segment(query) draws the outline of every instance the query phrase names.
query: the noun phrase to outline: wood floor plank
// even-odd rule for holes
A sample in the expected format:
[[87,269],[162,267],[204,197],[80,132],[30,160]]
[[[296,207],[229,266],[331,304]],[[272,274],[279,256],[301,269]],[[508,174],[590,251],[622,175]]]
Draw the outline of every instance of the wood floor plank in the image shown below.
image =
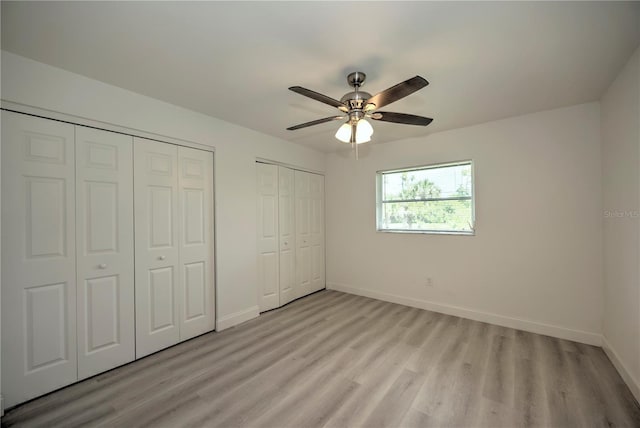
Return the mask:
[[433,417],[425,414],[415,409],[410,408],[405,415],[400,425],[401,427],[406,428],[431,428],[440,427],[444,426],[443,423],[437,420]]
[[323,291],[264,314],[258,318],[219,333],[207,334],[9,410],[2,419],[2,426],[82,427],[328,427],[568,427],[601,426],[640,427],[640,407],[604,352],[600,348],[333,291]]
[[[335,348],[336,359],[329,364],[323,364],[315,371],[309,375],[306,382],[297,383],[287,391],[285,396],[264,413],[257,425],[266,428],[280,426],[290,426],[294,427],[301,426],[302,421],[308,416],[312,419],[307,423],[323,424],[322,421],[330,415],[319,415],[318,407],[337,409],[344,399],[354,392],[358,385],[342,377],[340,373],[351,358],[353,352],[350,348]],[[329,390],[341,396],[341,401],[337,402],[332,401]],[[235,424],[228,424],[224,421],[220,421],[222,426],[232,426]]]
[[450,352],[454,360],[449,357],[441,358],[437,364],[443,368],[433,370],[413,404],[414,408],[429,416],[432,422],[437,421],[438,426],[449,426],[454,427],[471,426],[477,422],[482,393],[483,380],[485,375],[490,343],[489,327],[487,324],[466,320],[470,324],[466,327],[468,334],[463,338],[469,342],[464,350]]
[[363,426],[372,428],[383,427],[398,427],[422,386],[425,379],[424,373],[410,371],[405,369],[401,373],[375,409],[369,416]]
[[535,341],[535,334],[521,331],[517,331],[514,340],[515,385],[514,406],[520,418],[517,425],[526,427],[535,426],[542,426],[544,421],[548,419],[546,401],[546,397],[542,380],[540,360],[540,353]]
[[[515,371],[513,350],[514,346],[513,339],[500,333],[491,335],[491,345],[490,356],[486,368],[483,387],[483,396],[496,402],[504,404],[508,406],[513,406],[513,401],[515,389],[515,384],[514,379]],[[489,329],[492,330],[494,326]]]
[[602,349],[585,345],[581,345],[584,353],[588,355],[588,360],[591,366],[591,371],[597,379],[597,383],[602,392],[610,401],[608,407],[616,410],[611,410],[619,413],[619,418],[623,418],[625,422],[620,426],[633,426],[634,422],[640,427],[640,414],[640,405],[634,398],[632,394],[628,393],[629,389],[608,358]]
[[553,426],[583,426],[585,418],[581,415],[584,411],[576,393],[576,388],[569,371],[568,361],[560,340],[545,336],[536,336],[541,351],[540,362],[543,366],[542,373],[542,379],[544,384],[547,408],[549,416],[548,423]]
[[474,322],[469,320],[460,319],[453,330],[448,331],[450,338],[443,347],[440,357],[425,371],[426,377],[423,388],[413,404],[414,408],[440,420],[447,420],[451,417],[450,412],[454,407],[451,399],[455,393],[456,384],[452,381],[462,368],[463,360],[468,345]]
[[[364,424],[365,420],[374,410],[383,397],[404,369],[405,363],[417,348],[400,343],[388,349],[383,360],[379,360],[379,364],[366,371],[361,371],[361,365],[366,365],[371,357],[370,355],[360,359],[354,358],[354,363],[359,374],[358,381],[360,388],[346,400],[343,406],[330,416],[325,426],[339,428],[343,427],[360,426]],[[354,370],[348,370],[345,376],[351,380],[354,375]]]

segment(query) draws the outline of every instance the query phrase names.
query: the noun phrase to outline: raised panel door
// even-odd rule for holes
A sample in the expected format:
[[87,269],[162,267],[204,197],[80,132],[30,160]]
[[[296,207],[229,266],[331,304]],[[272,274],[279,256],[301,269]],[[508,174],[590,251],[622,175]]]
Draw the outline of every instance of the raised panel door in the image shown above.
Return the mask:
[[136,359],[180,342],[180,300],[184,293],[183,284],[180,278],[178,187],[178,151],[177,146],[134,137],[134,209],[135,239],[135,307]]
[[76,331],[76,277],[75,272],[76,254],[75,231],[75,172],[74,125],[3,111],[1,115],[2,127],[2,354],[2,391],[6,406],[12,406],[66,385],[77,380]]
[[258,268],[258,296],[259,308],[261,312],[280,306],[279,287],[280,270],[279,261],[278,206],[278,167],[270,164],[256,163],[257,195],[257,240],[258,258],[257,262]]
[[185,340],[215,329],[215,302],[213,266],[213,153],[206,151],[184,147],[178,147],[178,192],[180,225],[179,242],[179,275],[182,293],[179,300],[181,304],[180,319],[180,340]]
[[278,168],[278,193],[279,205],[278,210],[279,216],[278,220],[279,228],[279,279],[280,305],[283,305],[293,300],[297,297],[295,293],[296,273],[295,219],[294,180],[294,170],[280,166]]
[[295,193],[295,217],[296,239],[296,280],[294,294],[298,297],[306,295],[312,292],[311,285],[311,221],[310,174],[302,171],[295,171],[294,175]]
[[310,259],[311,293],[325,288],[325,245],[324,238],[325,234],[324,219],[324,176],[316,174],[309,174],[310,186],[309,185],[310,195]]
[[135,359],[133,204],[133,154],[132,137],[105,131],[76,126],[76,172],[77,270],[78,375],[81,380]]

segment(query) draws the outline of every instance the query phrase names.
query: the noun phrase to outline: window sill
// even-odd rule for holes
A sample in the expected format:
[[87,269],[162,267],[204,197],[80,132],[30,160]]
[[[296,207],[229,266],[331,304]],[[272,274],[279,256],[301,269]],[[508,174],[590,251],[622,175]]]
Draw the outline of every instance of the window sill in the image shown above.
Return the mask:
[[475,231],[435,231],[421,230],[399,229],[377,229],[377,232],[386,233],[411,234],[420,234],[443,235],[450,235],[471,236],[475,236]]

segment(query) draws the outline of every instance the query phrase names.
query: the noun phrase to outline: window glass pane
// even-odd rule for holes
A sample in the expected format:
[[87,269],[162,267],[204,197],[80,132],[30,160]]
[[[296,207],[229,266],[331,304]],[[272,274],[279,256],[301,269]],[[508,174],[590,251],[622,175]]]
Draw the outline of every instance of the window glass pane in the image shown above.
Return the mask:
[[472,189],[471,178],[471,164],[465,164],[426,169],[382,174],[382,193],[383,200],[407,200],[471,196]]
[[382,208],[381,228],[386,229],[448,231],[472,231],[472,203],[471,199],[459,200],[425,201],[409,202],[383,203]]

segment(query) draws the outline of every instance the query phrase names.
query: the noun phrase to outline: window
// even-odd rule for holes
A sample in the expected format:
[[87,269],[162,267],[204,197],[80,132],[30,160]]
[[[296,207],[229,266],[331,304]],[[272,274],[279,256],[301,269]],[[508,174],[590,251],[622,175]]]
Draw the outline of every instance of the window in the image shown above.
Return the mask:
[[377,176],[377,228],[381,231],[465,234],[474,234],[473,170],[471,161],[459,162],[388,171],[378,171]]

